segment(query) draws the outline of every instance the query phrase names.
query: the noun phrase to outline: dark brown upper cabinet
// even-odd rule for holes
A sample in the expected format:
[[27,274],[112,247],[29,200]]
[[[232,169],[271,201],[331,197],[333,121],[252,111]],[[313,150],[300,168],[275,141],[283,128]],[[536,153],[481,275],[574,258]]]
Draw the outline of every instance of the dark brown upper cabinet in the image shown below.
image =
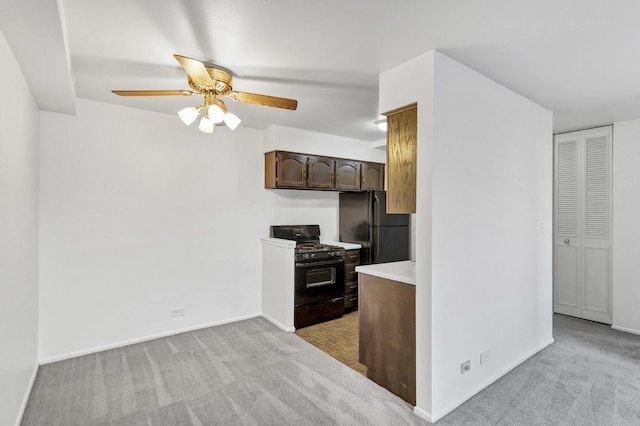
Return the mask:
[[273,151],[265,154],[265,187],[272,188],[280,187],[289,188],[305,188],[307,184],[307,156],[302,154]]
[[328,190],[341,191],[384,190],[384,164],[298,153],[279,151],[272,151],[265,154],[265,188],[271,189],[278,188]]
[[357,161],[342,159],[337,159],[335,163],[336,174],[335,175],[335,189],[342,190],[360,190],[360,183],[361,163]]
[[361,171],[361,181],[360,190],[384,190],[384,165],[379,163],[373,163],[367,162],[362,164]]
[[334,189],[334,173],[335,161],[333,158],[313,156],[309,156],[307,160],[307,169],[308,173],[307,178],[307,188],[324,189]]

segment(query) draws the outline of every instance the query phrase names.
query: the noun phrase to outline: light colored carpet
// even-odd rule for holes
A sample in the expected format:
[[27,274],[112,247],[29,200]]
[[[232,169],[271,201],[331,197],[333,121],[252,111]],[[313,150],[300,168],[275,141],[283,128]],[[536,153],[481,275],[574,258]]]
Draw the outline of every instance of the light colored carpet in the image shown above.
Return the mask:
[[300,337],[349,367],[366,376],[367,372],[367,367],[359,363],[359,311],[353,311],[345,314],[342,318],[317,324],[297,330],[295,333]]
[[[257,318],[155,340],[47,365],[40,368],[23,420],[23,425],[321,425],[403,425],[428,424],[415,416],[408,404],[293,334],[283,332],[263,319]],[[438,422],[444,425],[640,425],[640,337],[616,331],[604,325],[556,315],[554,319],[555,343],[528,360]]]
[[439,425],[614,425],[640,426],[640,336],[616,331],[606,325],[554,314],[554,335],[555,343],[537,354],[488,387],[437,423]]
[[197,425],[411,425],[428,424],[413,414],[412,407],[397,397],[293,334],[283,332],[262,318],[248,320],[177,335],[50,364],[40,367],[22,425],[133,425]]

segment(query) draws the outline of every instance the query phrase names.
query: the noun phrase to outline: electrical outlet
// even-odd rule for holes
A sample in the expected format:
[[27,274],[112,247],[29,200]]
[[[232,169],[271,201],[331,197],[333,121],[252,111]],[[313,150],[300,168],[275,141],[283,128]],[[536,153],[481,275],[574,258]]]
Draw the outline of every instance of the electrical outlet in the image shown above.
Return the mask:
[[179,308],[174,308],[170,309],[170,316],[172,317],[183,316],[184,314],[184,308],[182,307],[177,307]]
[[490,351],[487,350],[487,351],[481,353],[480,356],[480,364],[485,364],[489,362],[490,358]]
[[471,370],[470,360],[467,360],[461,364],[461,374],[463,374]]

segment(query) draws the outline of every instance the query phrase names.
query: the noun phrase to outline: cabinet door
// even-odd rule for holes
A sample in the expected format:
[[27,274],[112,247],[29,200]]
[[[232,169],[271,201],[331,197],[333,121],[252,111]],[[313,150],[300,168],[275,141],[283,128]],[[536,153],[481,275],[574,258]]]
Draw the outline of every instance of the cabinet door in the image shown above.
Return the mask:
[[360,249],[349,249],[351,250],[346,250],[345,255],[345,265],[351,264],[354,265],[360,265]]
[[354,270],[360,263],[360,249],[353,249],[351,250],[346,250],[345,255],[345,309],[358,309],[358,273]]
[[334,160],[326,157],[308,156],[308,166],[307,187],[311,188],[328,189],[333,189],[334,185]]
[[413,105],[402,109],[388,113],[387,150],[387,161],[386,165],[387,181],[387,213],[416,213],[416,189],[417,107]]
[[361,166],[360,162],[341,159],[336,159],[336,167],[335,188],[342,190],[359,190],[360,186]]
[[379,163],[362,163],[361,180],[361,190],[384,190],[384,165]]
[[283,152],[278,152],[277,187],[306,187],[307,169],[307,157],[306,155]]

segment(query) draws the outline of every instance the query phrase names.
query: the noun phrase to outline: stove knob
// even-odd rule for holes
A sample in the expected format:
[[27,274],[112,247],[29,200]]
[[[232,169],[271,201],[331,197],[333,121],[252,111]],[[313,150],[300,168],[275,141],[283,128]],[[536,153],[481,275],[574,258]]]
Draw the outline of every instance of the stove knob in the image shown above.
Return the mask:
[[310,258],[309,257],[309,254],[305,253],[304,255],[303,253],[303,258],[306,259]]
[[334,252],[330,252],[328,253],[330,257],[333,256],[334,256]]
[[316,257],[315,256],[315,253],[311,253],[310,256],[312,258]]

